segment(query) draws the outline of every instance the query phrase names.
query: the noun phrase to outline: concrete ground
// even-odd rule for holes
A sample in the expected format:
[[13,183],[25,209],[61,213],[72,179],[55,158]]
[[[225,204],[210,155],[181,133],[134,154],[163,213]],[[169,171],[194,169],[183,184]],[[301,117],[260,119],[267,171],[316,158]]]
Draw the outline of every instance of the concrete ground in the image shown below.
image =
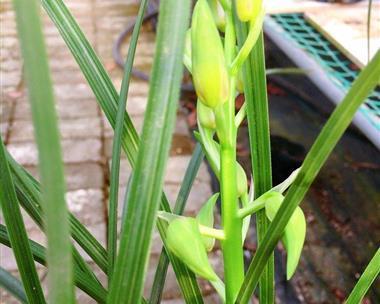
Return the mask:
[[[70,209],[104,246],[105,244],[109,173],[113,132],[97,103],[93,94],[67,47],[55,27],[46,14],[42,13],[48,53],[53,81],[60,127],[67,188],[67,202]],[[9,0],[1,0],[0,5],[0,20],[1,24],[0,47],[0,121],[1,135],[9,151],[17,161],[28,169],[34,176],[38,177],[37,152],[33,134],[33,129],[26,89],[23,79],[23,64],[20,53],[13,11]],[[134,17],[137,11],[139,0],[86,0],[80,1],[68,0],[65,1],[111,76],[116,88],[120,88],[122,72],[114,63],[111,52],[114,40],[119,33]],[[165,191],[170,201],[174,202],[187,165],[190,159],[193,146],[184,114],[179,110],[176,127],[165,179]],[[134,79],[131,84],[127,108],[138,130],[141,129],[147,99],[148,83]],[[203,164],[196,180],[187,205],[187,214],[194,214],[211,194],[210,179],[205,165]],[[154,35],[149,27],[145,27],[139,41],[135,66],[149,72],[154,52]],[[166,284],[163,303],[182,303],[180,292],[173,273],[169,272]],[[147,295],[154,275],[154,270],[162,247],[158,236],[155,232],[146,286]],[[17,268],[11,250],[0,244],[1,266],[17,275]],[[29,237],[41,243],[45,242],[43,234],[26,215],[25,222]],[[122,199],[130,170],[127,160],[123,157],[121,165],[120,191]],[[209,303],[218,303],[210,286],[201,282]],[[2,289],[0,303],[17,303]],[[78,290],[78,303],[92,303],[94,302]],[[211,256],[213,264],[220,270],[217,260],[219,253],[217,249]],[[46,269],[38,267],[42,282],[46,285]],[[105,279],[100,270],[93,266],[101,279]]]

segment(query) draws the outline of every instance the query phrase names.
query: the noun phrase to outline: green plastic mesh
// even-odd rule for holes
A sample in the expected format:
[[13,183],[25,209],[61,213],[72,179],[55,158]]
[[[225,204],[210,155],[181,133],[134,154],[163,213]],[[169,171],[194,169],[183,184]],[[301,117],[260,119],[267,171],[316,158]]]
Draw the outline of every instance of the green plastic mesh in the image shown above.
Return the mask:
[[[360,69],[319,32],[305,19],[303,14],[296,13],[290,14],[279,14],[271,15],[271,17],[284,31],[287,38],[295,42],[298,46],[311,55],[314,59],[325,71],[328,77],[339,87],[345,92],[349,90],[353,82],[359,74]],[[377,130],[380,130],[380,88],[378,85],[359,110]]]

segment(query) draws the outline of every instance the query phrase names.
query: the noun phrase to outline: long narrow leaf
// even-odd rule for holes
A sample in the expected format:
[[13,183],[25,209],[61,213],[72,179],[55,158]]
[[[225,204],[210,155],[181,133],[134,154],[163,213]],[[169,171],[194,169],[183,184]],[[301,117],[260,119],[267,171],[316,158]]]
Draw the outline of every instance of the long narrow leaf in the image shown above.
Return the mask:
[[[185,173],[176,201],[173,213],[180,215],[183,213],[189,194],[198,171],[204,157],[204,154],[200,144],[198,143],[195,148],[191,159]],[[166,250],[164,248],[160,255],[159,262],[155,274],[151,292],[149,302],[151,304],[159,304],[161,301],[162,292],[164,287],[169,260]],[[195,300],[192,293],[185,293],[184,296],[185,303],[194,303]],[[161,235],[165,235],[166,227],[164,224],[159,221],[158,224],[159,230]],[[181,289],[186,292],[189,284],[185,281]],[[179,280],[180,286],[183,280]],[[180,261],[175,261],[175,263],[180,263]]]
[[7,271],[4,268],[0,267],[0,286],[1,286],[11,294],[13,295],[23,303],[27,303],[27,298],[25,294],[25,291],[21,282],[11,274]]
[[8,228],[9,235],[18,268],[25,290],[26,295],[29,303],[45,303],[43,292],[39,280],[30,249],[26,232],[19,205],[17,199],[5,152],[5,148],[2,140],[0,136],[0,204],[5,222]]
[[151,239],[156,212],[159,206],[160,196],[162,189],[165,167],[171,141],[171,136],[173,131],[179,94],[179,89],[183,71],[182,60],[186,30],[190,12],[190,1],[183,1],[169,0],[161,2],[156,49],[148,99],[147,109],[145,115],[141,141],[136,166],[132,177],[130,191],[128,195],[126,217],[120,242],[120,248],[116,263],[115,272],[111,284],[108,299],[110,303],[135,303],[141,294]]
[[112,151],[111,175],[110,180],[110,193],[109,204],[108,227],[108,266],[109,266],[108,270],[109,282],[111,279],[116,258],[117,244],[117,224],[118,196],[119,182],[120,160],[123,128],[125,113],[128,92],[131,75],[140,29],[143,21],[144,14],[149,0],[141,0],[140,7],[136,20],[132,36],[130,42],[129,49],[125,65],[118,105]]
[[[117,105],[119,98],[118,94],[112,82],[94,51],[62,0],[41,0],[43,6],[46,11],[56,26],[65,42],[72,53],[94,93],[100,105],[112,127],[115,127],[117,109]],[[136,160],[139,141],[137,133],[128,114],[125,112],[125,118],[122,145],[133,168]]]
[[285,227],[296,208],[301,202],[312,183],[333,149],[350,123],[356,112],[359,107],[368,95],[380,81],[380,52],[379,50],[365,69],[361,72],[344,99],[336,108],[327,122],[307,155],[299,173],[295,181],[288,191],[283,203],[272,221],[260,247],[258,249],[250,265],[238,297],[238,303],[247,303],[255,288],[266,264],[283,232]]
[[[247,115],[249,134],[252,167],[255,193],[256,198],[272,188],[271,158],[268,105],[265,64],[264,43],[263,32],[258,39],[258,40],[243,66],[243,73],[244,93],[247,106]],[[274,303],[274,257],[271,256],[261,276],[259,293],[260,303]],[[267,218],[264,210],[256,213],[256,226],[258,247],[260,247],[270,222]],[[236,19],[238,41],[241,46],[247,37],[247,27]]]
[[[76,60],[95,95],[100,106],[106,115],[112,127],[115,128],[116,115],[117,109],[118,95],[110,79],[91,46],[84,36],[82,32],[72,16],[64,4],[61,0],[51,1],[53,0],[41,0],[44,7],[51,19],[55,23],[63,38]],[[125,113],[125,119],[123,129],[123,137],[122,146],[133,169],[134,168],[137,156],[137,150],[139,142],[139,138],[128,113]],[[190,271],[179,263],[173,266],[176,276],[197,291],[193,296],[197,299],[199,292],[199,287],[193,275],[185,276],[182,274]],[[161,209],[167,212],[171,212],[170,206],[164,193],[161,194]]]
[[[101,303],[105,303],[107,295],[106,291],[99,283],[88,277],[89,276],[78,268],[80,267],[74,267],[74,276],[75,284],[92,298]],[[43,246],[32,240],[29,240],[29,242],[32,254],[35,261],[44,266],[46,266],[46,250]],[[0,224],[0,243],[11,248],[11,244],[9,238],[6,227]],[[78,262],[75,259],[74,262]]]
[[353,289],[345,303],[348,304],[352,304],[361,303],[363,298],[374,281],[378,276],[380,272],[380,249],[379,247],[375,254],[369,263]]
[[[12,173],[18,199],[21,205],[40,228],[44,231],[43,222],[43,215],[41,203],[41,195],[40,184],[29,174],[7,153],[7,157]],[[75,216],[69,213],[70,228],[72,236],[84,250],[95,262],[103,271],[107,272],[107,253],[101,245],[91,234],[78,220]],[[79,256],[76,249],[73,254]]]
[[38,5],[36,0],[14,0],[14,6],[16,14],[16,19],[21,45],[21,50],[25,64],[24,68],[28,89],[35,134],[39,157],[39,168],[43,189],[42,198],[44,213],[44,223],[46,230],[48,248],[47,257],[49,267],[48,278],[49,302],[58,304],[62,303],[66,304],[74,302],[74,288],[72,274],[72,258],[68,214],[65,199],[65,186],[60,144],[58,127],[52,87],[43,36]]

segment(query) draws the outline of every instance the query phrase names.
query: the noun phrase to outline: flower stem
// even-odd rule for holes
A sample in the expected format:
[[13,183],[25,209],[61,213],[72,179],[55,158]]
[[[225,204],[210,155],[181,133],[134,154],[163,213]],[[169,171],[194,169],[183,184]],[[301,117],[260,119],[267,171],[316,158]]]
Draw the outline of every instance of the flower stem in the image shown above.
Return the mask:
[[[215,113],[216,117],[217,132],[220,142],[220,153],[221,157],[220,162],[220,178],[222,209],[222,224],[225,235],[225,239],[222,243],[222,247],[224,263],[224,273],[226,289],[226,304],[233,303],[235,300],[244,278],[244,270],[242,244],[242,220],[238,216],[238,205],[236,171],[236,139],[237,129],[235,125],[235,76],[230,76],[230,96],[228,101],[224,104],[216,109]],[[226,17],[225,53],[227,64],[231,63],[235,54],[236,37],[231,12],[227,12]]]

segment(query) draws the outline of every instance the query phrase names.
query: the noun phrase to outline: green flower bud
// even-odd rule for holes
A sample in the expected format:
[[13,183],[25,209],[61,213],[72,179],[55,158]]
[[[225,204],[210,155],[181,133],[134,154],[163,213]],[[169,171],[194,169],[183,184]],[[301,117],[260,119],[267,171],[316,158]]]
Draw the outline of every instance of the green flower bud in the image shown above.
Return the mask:
[[208,0],[209,5],[213,15],[215,23],[217,27],[221,32],[225,32],[226,21],[225,18],[225,13],[221,5],[218,0]]
[[192,19],[191,39],[192,49],[192,73],[195,88],[198,96],[203,103],[210,108],[214,108],[222,104],[227,101],[229,94],[229,80],[222,43],[216,26],[214,22],[212,14],[206,0],[199,0],[195,6]]
[[[220,193],[216,193],[208,199],[206,203],[203,205],[198,214],[196,218],[199,224],[200,224],[207,227],[213,228],[214,222],[214,207]],[[202,236],[202,239],[205,247],[207,251],[211,251],[214,246],[215,242],[215,239],[211,237]]]
[[237,14],[240,20],[243,22],[251,21],[255,19],[258,15],[262,6],[262,0],[236,0],[236,6]]
[[[301,208],[297,207],[286,226],[283,234],[282,241],[284,245],[287,252],[287,279],[289,280],[293,275],[297,267],[301,254],[306,234],[306,222],[304,214]],[[267,201],[265,205],[266,214],[268,218],[272,221],[281,205],[284,198],[284,196],[277,192],[272,192],[273,194]]]
[[242,195],[247,194],[248,186],[247,181],[247,177],[244,170],[242,166],[237,162],[236,164],[237,176],[237,191],[238,197],[241,197]]
[[166,244],[169,250],[174,254],[192,270],[196,274],[208,280],[213,281],[218,278],[211,266],[208,259],[205,247],[203,243],[202,236],[199,231],[198,222],[193,218],[183,217],[185,218],[176,219],[171,222],[168,227],[166,237]]
[[205,128],[214,129],[216,128],[215,115],[212,109],[206,106],[201,102],[198,102],[197,105],[197,113],[198,121],[201,125],[201,126]]

